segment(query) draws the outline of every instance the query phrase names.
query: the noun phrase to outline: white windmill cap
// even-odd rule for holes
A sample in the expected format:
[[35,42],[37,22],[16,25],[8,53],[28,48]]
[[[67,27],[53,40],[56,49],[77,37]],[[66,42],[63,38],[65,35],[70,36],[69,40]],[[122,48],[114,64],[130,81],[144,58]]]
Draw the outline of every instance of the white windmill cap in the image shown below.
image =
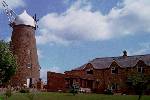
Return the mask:
[[16,17],[14,21],[14,24],[17,25],[28,25],[34,27],[36,26],[36,22],[35,21],[26,11],[25,9],[24,12]]

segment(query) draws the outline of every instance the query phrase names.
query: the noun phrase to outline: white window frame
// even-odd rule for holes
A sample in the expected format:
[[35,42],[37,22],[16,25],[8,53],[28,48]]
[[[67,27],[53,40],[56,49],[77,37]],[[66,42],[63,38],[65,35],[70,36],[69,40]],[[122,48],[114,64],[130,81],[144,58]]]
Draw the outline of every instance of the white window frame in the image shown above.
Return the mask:
[[114,70],[115,72],[116,68],[114,67],[112,67],[111,70],[111,74],[117,74],[112,72]]
[[29,88],[30,82],[30,78],[27,78],[27,83],[26,81],[27,88]]
[[[93,68],[89,68],[91,69],[87,69],[86,72],[88,75],[88,71],[93,71]],[[89,74],[92,75],[94,74]]]
[[[140,73],[143,73],[143,67],[139,67],[137,67],[137,72],[139,72]],[[140,72],[139,71],[139,68],[140,68]]]

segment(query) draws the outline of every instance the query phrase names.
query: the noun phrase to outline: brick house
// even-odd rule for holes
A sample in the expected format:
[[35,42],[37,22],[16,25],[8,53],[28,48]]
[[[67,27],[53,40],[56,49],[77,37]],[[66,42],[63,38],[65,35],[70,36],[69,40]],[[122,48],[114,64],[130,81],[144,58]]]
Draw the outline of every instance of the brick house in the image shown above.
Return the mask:
[[[66,71],[64,75],[65,77],[65,81],[66,89],[74,83],[78,83],[79,84],[81,88],[87,88],[91,89],[92,92],[100,93],[104,93],[104,92],[107,88],[111,89],[115,92],[123,92],[127,90],[127,88],[123,85],[126,83],[127,79],[127,77],[130,73],[135,72],[143,73],[145,75],[150,75],[150,54],[144,55],[127,56],[127,52],[125,50],[123,56],[115,57],[111,57],[97,58],[92,60],[85,64],[80,67],[74,69],[70,71]],[[48,79],[50,78],[48,75]],[[50,82],[53,83],[53,81]],[[48,83],[49,85],[49,82]]]

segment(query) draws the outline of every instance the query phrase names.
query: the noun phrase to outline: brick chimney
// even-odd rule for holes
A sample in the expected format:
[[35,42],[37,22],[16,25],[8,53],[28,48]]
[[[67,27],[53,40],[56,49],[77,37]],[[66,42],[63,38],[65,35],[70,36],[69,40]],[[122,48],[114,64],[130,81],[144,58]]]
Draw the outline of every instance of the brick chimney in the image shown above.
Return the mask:
[[127,57],[127,51],[125,49],[123,52],[123,57]]

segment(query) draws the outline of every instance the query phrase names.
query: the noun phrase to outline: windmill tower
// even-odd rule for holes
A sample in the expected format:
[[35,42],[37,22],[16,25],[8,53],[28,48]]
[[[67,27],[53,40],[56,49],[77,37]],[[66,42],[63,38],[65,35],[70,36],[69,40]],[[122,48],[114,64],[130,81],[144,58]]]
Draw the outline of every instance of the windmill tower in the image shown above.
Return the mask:
[[36,27],[36,18],[35,20],[36,16],[33,18],[25,11],[22,14],[18,15],[12,10],[13,9],[8,8],[8,6],[5,1],[3,1],[3,5],[5,9],[7,15],[10,23],[10,25],[12,28],[13,29],[11,39],[11,47],[14,54],[17,58],[17,62],[18,66],[17,71],[14,77],[13,77],[11,82],[13,86],[22,86],[27,85],[25,86],[30,87],[38,81],[40,77],[40,68],[38,60],[37,50],[36,45],[35,33]]

